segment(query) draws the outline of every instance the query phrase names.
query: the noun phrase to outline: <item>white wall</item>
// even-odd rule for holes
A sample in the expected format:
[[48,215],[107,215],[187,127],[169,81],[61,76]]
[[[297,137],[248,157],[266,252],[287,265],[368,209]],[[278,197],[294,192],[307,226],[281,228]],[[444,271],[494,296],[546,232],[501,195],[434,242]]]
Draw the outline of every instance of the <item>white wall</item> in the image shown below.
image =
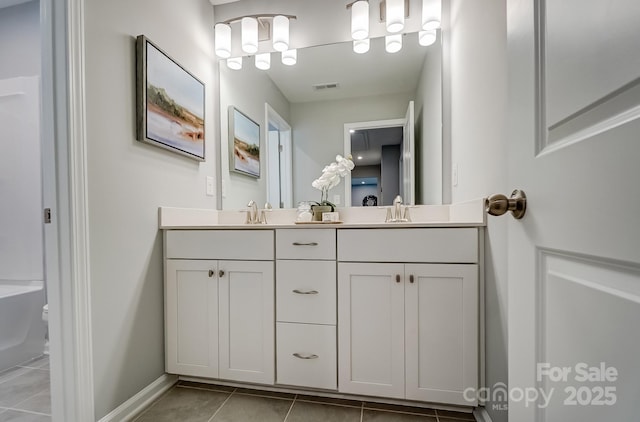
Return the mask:
[[416,135],[416,204],[442,204],[442,198],[442,75],[442,51],[441,36],[439,31],[439,37],[436,43],[428,48],[417,89],[415,105]]
[[41,75],[41,62],[39,0],[26,3],[0,9],[0,79],[22,76]]
[[[217,107],[215,84],[217,72],[213,55],[213,10],[208,0],[189,0],[177,2],[172,0],[112,0],[85,2],[85,19],[86,112],[87,118],[89,217],[93,350],[95,393],[95,415],[98,420],[164,373],[162,236],[157,227],[158,205],[216,209],[215,198],[205,196],[205,176],[215,176],[215,142]],[[207,161],[199,162],[135,140],[135,36],[145,35],[206,85],[205,124]]]
[[[40,138],[39,109],[40,99],[38,78],[41,74],[40,15],[38,0],[0,9],[0,90],[7,92],[24,92],[23,96],[10,95],[3,99],[0,94],[0,187],[0,274],[0,280],[44,280],[43,253],[41,165],[40,156],[41,147]],[[36,77],[17,81],[1,81],[25,76]],[[34,89],[24,89],[16,84],[23,84]],[[16,116],[18,106],[23,107]]]
[[[505,119],[507,98],[506,33],[506,5],[504,0],[485,0],[479,1],[451,0],[450,65],[452,162],[458,165],[458,185],[452,188],[453,203],[485,196],[494,193],[509,193],[511,187],[505,185],[505,166],[507,143],[505,136]],[[498,382],[507,383],[507,241],[506,234],[508,217],[489,217],[485,244],[486,326],[486,386],[492,388]],[[486,407],[494,422],[507,421],[507,411],[493,409],[491,401]]]
[[[293,151],[293,191],[294,205],[300,201],[320,201],[320,191],[315,189],[311,185],[312,181],[321,175],[322,168],[334,161],[337,154],[344,154],[344,124],[349,123],[404,118],[409,101],[413,99],[413,93],[403,93],[390,95],[363,97],[353,99],[291,104],[291,116]],[[342,183],[329,192],[329,201],[334,201],[334,195],[340,195],[340,204],[344,204],[345,184]]]
[[[265,72],[257,69],[253,63],[253,59],[245,59],[242,71],[229,70],[224,62],[220,67],[220,101],[221,163],[221,168],[223,188],[222,207],[226,209],[244,209],[250,200],[254,200],[261,207],[266,201],[267,182],[266,173],[266,166],[267,160],[265,134],[265,101],[281,116],[289,122],[289,103]],[[230,172],[229,145],[228,110],[229,106],[234,106],[260,125],[260,170],[262,176],[258,179],[234,172]]]

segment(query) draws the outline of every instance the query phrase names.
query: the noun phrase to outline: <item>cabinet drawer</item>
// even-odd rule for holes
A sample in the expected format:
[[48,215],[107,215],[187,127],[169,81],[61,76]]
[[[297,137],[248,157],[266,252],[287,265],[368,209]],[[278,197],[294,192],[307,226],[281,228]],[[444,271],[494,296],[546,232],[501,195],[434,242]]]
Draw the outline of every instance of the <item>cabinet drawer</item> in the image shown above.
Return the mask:
[[272,230],[170,230],[165,232],[165,257],[180,259],[218,259],[241,260],[274,260],[274,234]]
[[338,229],[338,260],[356,262],[422,262],[445,263],[478,263],[478,230],[474,228],[460,228],[388,229]]
[[336,341],[336,330],[335,326],[277,323],[277,383],[282,384],[336,390],[337,386],[337,364]]
[[335,229],[282,229],[276,231],[276,259],[303,259],[326,260],[335,260],[336,256],[336,244]]
[[276,265],[276,305],[277,321],[322,324],[336,324],[336,261],[277,260]]

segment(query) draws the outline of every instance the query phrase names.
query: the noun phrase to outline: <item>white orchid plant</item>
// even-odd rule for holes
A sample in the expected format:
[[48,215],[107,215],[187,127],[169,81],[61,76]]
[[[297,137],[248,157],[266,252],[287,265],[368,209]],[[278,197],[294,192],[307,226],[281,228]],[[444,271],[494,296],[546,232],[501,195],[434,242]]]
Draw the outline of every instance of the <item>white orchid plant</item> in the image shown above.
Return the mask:
[[335,209],[335,204],[328,201],[328,194],[329,190],[338,185],[341,179],[351,172],[351,171],[355,166],[351,156],[345,157],[338,155],[336,157],[336,161],[324,167],[322,171],[322,175],[311,183],[313,187],[321,191],[321,201],[317,203],[318,205],[331,206],[332,210]]

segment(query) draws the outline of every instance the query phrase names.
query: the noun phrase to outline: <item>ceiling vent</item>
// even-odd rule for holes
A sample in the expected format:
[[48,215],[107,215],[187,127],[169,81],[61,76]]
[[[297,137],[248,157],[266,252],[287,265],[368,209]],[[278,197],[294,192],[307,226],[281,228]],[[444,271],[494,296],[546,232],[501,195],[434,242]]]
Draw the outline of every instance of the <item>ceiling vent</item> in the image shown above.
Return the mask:
[[339,85],[338,83],[324,83],[322,84],[317,84],[312,86],[312,87],[314,91],[318,91],[330,89],[336,89],[340,86]]

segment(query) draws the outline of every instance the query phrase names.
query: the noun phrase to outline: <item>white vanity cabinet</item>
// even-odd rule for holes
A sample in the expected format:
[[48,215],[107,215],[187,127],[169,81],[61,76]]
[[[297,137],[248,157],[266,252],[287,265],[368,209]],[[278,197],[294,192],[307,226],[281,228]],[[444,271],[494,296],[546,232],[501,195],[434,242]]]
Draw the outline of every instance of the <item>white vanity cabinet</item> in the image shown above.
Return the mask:
[[280,384],[332,390],[337,389],[336,312],[336,229],[276,229],[276,327],[277,339],[276,353],[277,371],[276,382]]
[[478,328],[479,324],[478,303],[479,294],[478,273],[478,228],[426,229],[350,229],[338,231],[338,370],[339,392],[470,406],[475,406],[478,402],[464,400],[464,390],[469,387],[478,389],[479,351]]
[[274,332],[274,234],[272,230],[173,230],[165,232],[165,319],[166,371],[175,374],[266,384],[273,384],[275,375],[274,360],[275,337]]

